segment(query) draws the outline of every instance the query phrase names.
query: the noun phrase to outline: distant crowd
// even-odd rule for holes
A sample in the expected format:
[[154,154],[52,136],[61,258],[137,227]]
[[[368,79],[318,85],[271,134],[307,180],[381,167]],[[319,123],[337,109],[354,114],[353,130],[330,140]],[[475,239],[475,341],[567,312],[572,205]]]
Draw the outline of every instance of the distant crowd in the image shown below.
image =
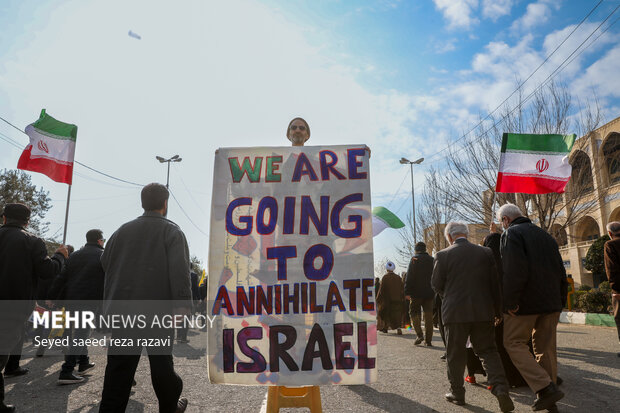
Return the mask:
[[[565,396],[558,386],[563,382],[557,374],[556,331],[562,309],[566,306],[568,283],[557,243],[550,235],[525,217],[515,204],[504,204],[497,212],[497,218],[503,228],[501,235],[495,224],[491,224],[489,234],[480,246],[468,241],[468,225],[453,221],[446,225],[444,234],[450,246],[436,253],[434,258],[427,252],[426,243],[417,242],[406,273],[399,277],[395,272],[395,263],[387,262],[385,276],[375,279],[377,311],[377,330],[384,333],[394,329],[401,336],[402,329],[411,326],[416,334],[415,345],[432,346],[434,327],[438,329],[446,351],[440,358],[447,361],[447,374],[451,389],[445,396],[447,401],[460,405],[465,405],[465,382],[475,385],[477,373],[487,377],[488,389],[496,396],[502,412],[514,411],[514,404],[509,395],[510,388],[527,385],[536,395],[532,410],[559,411],[556,403]],[[620,222],[611,222],[606,226],[611,239],[605,245],[605,266],[612,290],[612,304],[620,341]]]

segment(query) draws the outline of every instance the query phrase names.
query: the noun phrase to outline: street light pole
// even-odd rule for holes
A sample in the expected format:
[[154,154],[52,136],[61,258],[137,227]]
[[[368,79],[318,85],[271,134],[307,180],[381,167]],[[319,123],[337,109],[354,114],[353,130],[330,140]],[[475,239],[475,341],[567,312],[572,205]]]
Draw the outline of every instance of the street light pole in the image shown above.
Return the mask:
[[156,159],[161,163],[167,163],[167,171],[166,188],[169,189],[169,183],[170,167],[170,163],[173,162],[181,162],[183,158],[180,158],[178,154],[168,159],[166,159],[160,156],[156,156]]
[[414,181],[414,177],[413,166],[415,164],[419,164],[423,162],[424,158],[420,158],[415,161],[410,161],[403,156],[399,162],[402,164],[409,164],[411,173],[411,181],[412,203],[413,226],[414,234],[414,244],[417,240],[417,233],[415,207]]
[[166,188],[169,188],[169,184],[170,164],[172,162],[181,162],[182,160],[183,159],[178,156],[180,155],[174,155],[174,156],[168,159],[166,159],[160,156],[156,156],[156,159],[161,163],[167,163],[167,173]]

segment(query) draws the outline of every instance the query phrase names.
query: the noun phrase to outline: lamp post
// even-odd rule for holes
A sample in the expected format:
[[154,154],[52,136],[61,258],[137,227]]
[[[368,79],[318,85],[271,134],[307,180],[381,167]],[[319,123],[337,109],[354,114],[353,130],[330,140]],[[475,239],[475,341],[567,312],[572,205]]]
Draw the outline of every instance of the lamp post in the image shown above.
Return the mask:
[[174,155],[174,156],[168,159],[166,159],[160,156],[156,156],[156,159],[161,163],[168,163],[167,172],[166,188],[169,188],[169,181],[170,163],[173,162],[181,162],[182,160],[183,159],[178,156],[180,155]]
[[419,164],[423,162],[424,158],[420,158],[415,161],[410,161],[403,157],[398,161],[402,164],[409,164],[411,169],[411,188],[412,194],[413,218],[414,240],[414,244],[417,240],[416,220],[415,213],[415,200],[414,189],[413,166],[415,164]]

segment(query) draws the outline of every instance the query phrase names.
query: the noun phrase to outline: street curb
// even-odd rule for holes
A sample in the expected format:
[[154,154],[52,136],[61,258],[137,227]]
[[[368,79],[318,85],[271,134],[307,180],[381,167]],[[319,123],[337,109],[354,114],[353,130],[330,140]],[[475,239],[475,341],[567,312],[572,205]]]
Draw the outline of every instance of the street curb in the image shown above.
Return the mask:
[[616,325],[614,318],[608,314],[583,313],[577,312],[569,312],[563,311],[560,316],[560,323],[576,324],[598,326],[615,327]]

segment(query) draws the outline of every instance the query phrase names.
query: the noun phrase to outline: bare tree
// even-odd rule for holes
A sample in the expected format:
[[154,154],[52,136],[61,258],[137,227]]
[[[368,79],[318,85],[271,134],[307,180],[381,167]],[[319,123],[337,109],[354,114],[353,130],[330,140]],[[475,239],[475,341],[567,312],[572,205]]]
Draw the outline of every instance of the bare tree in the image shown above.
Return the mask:
[[[472,223],[477,222],[489,224],[491,219],[492,202],[499,165],[501,142],[503,132],[518,133],[569,134],[572,129],[586,136],[600,125],[602,117],[598,101],[587,101],[585,106],[574,107],[568,87],[560,83],[550,82],[544,87],[537,90],[530,102],[526,104],[521,94],[517,94],[517,102],[511,107],[506,106],[499,120],[490,119],[474,132],[466,137],[459,147],[451,146],[446,161],[446,169],[442,171],[445,185],[440,186],[450,205],[454,206],[456,218]],[[496,193],[494,198],[498,206],[510,201],[520,206],[524,213],[531,218],[547,231],[556,223],[563,229],[575,223],[582,217],[596,208],[598,200],[593,194],[592,176],[587,157],[572,157],[573,174],[566,194],[547,194],[537,195]]]
[[374,269],[375,277],[381,278],[386,272],[386,264],[389,260],[388,258],[384,256],[375,263]]

